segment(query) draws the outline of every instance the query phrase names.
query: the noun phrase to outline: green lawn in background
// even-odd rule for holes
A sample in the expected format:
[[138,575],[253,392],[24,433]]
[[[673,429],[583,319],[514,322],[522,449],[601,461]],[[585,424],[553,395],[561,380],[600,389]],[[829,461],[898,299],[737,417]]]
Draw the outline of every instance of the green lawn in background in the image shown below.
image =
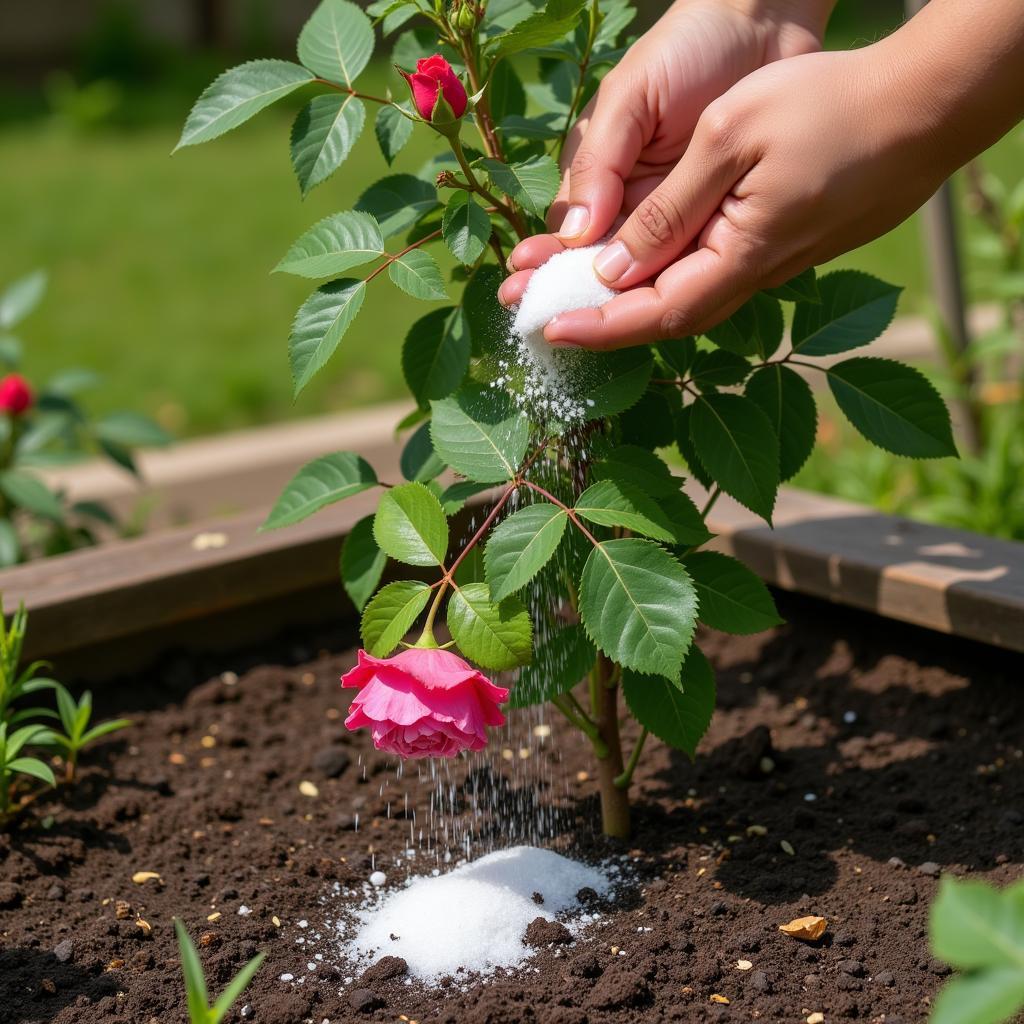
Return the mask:
[[[0,251],[0,283],[40,266],[50,269],[51,285],[43,306],[22,325],[28,373],[36,380],[69,365],[92,366],[107,374],[106,386],[93,397],[97,412],[127,406],[150,412],[181,435],[199,434],[348,408],[404,395],[398,352],[412,319],[437,306],[401,296],[393,287],[371,288],[363,310],[329,366],[293,404],[286,346],[291,319],[315,282],[267,273],[301,232],[328,213],[350,207],[366,185],[387,170],[372,133],[372,108],[357,149],[336,176],[302,201],[290,166],[287,139],[292,110],[272,110],[216,142],[170,155],[192,96],[160,94],[158,90],[133,98],[134,108],[159,110],[161,116],[133,118],[129,126],[76,132],[46,116],[8,120],[0,129],[0,217],[5,241]],[[911,220],[881,240],[839,260],[906,286],[902,312],[922,310],[926,284],[917,225]],[[433,150],[434,140],[419,132],[393,169],[415,171]],[[365,89],[383,88],[384,71],[377,68]]]

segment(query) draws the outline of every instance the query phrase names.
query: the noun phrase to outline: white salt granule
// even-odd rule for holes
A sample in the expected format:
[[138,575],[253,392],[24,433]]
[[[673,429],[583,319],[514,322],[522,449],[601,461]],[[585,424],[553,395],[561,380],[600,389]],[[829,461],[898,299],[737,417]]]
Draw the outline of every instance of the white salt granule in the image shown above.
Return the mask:
[[615,296],[616,292],[600,281],[593,268],[594,257],[604,246],[600,244],[581,248],[568,249],[552,257],[532,273],[513,322],[513,331],[522,341],[534,359],[552,367],[556,352],[543,336],[544,327],[557,315],[579,309],[598,308]]
[[386,874],[383,872],[378,870],[373,872],[369,877],[369,881],[373,886],[378,887],[383,886],[387,880]]
[[[539,916],[552,921],[556,915],[576,906],[576,893],[585,886],[605,895],[611,885],[604,872],[540,848],[521,846],[487,855],[439,877],[425,876],[414,879],[405,889],[388,896],[372,908],[359,912],[361,926],[346,951],[353,957],[375,961],[389,954],[405,958],[412,976],[430,983],[461,968],[474,973],[489,973],[498,967],[516,967],[531,956],[534,950],[522,943],[528,924]],[[541,892],[544,902],[540,906],[532,900],[534,892]]]
[[557,315],[575,310],[601,307],[617,293],[603,284],[593,270],[593,258],[603,246],[595,246],[566,250],[552,257],[533,272],[511,324],[510,359],[498,361],[499,372],[491,387],[508,389],[519,406],[541,419],[566,424],[583,421],[594,402],[585,396],[586,373],[580,374],[580,360],[588,358],[582,349],[555,348],[544,338],[543,329]]

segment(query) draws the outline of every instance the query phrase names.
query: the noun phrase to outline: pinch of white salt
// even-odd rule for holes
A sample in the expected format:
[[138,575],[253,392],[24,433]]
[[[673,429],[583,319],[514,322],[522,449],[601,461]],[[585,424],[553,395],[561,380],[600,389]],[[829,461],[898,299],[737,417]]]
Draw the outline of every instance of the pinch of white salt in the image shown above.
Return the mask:
[[552,257],[534,271],[530,278],[513,322],[513,331],[526,345],[530,354],[538,361],[549,366],[553,363],[554,351],[543,335],[544,329],[556,315],[582,309],[599,308],[615,296],[616,292],[602,282],[593,269],[594,256],[604,247],[602,244],[565,250]]
[[[391,894],[375,906],[359,912],[360,924],[356,935],[347,948],[352,957],[378,959],[386,954],[405,958],[410,975],[431,984],[461,968],[477,974],[520,965],[534,952],[521,941],[530,922],[539,916],[549,920],[576,905],[576,893],[585,886],[606,895],[611,886],[604,872],[540,848],[522,846],[494,853],[459,867],[440,877],[426,876],[413,879],[406,888]],[[544,886],[545,904],[539,907],[532,899],[541,879]]]
[[374,886],[377,887],[383,886],[387,881],[387,877],[385,873],[379,870],[372,873],[369,878],[370,883]]

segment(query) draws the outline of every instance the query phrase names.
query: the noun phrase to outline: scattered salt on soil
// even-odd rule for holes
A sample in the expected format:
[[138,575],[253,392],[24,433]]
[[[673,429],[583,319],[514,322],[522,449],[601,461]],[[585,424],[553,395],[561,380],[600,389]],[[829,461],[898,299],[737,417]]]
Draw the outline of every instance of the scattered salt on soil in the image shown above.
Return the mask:
[[[346,948],[351,957],[376,962],[386,955],[405,958],[410,974],[428,983],[460,971],[486,975],[497,968],[518,966],[534,952],[522,941],[531,922],[540,917],[552,922],[558,914],[571,931],[595,918],[579,911],[575,917],[563,915],[579,908],[576,894],[586,887],[604,896],[611,889],[609,874],[541,848],[520,846],[487,855],[439,877],[425,876],[412,879],[405,889],[389,894],[377,904],[357,912],[357,932]],[[542,893],[543,905],[533,899],[536,892]]]
[[[512,321],[509,359],[499,361],[499,374],[492,387],[509,387],[521,406],[537,414],[569,424],[586,419],[588,403],[581,396],[579,364],[585,353],[578,349],[555,348],[544,338],[543,329],[558,314],[580,309],[599,308],[615,296],[616,292],[602,283],[593,271],[593,260],[602,245],[562,251],[534,271]],[[517,382],[520,374],[524,377],[521,385]]]

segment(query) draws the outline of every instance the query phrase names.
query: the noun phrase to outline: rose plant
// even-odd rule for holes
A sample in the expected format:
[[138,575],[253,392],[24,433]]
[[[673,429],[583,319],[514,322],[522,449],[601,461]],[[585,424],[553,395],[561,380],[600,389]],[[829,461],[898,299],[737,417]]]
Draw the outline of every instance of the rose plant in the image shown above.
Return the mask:
[[80,400],[81,393],[101,383],[101,376],[85,368],[71,368],[58,373],[37,387],[19,372],[24,344],[13,331],[36,307],[46,291],[46,273],[39,270],[19,279],[0,294],[0,364],[8,371],[0,380],[0,568],[37,556],[57,554],[96,543],[98,525],[127,532],[127,524],[119,523],[110,507],[99,501],[69,501],[66,495],[50,487],[35,471],[70,464],[92,455],[99,455],[138,477],[134,453],[135,446],[163,446],[171,441],[167,433],[149,417],[130,411],[118,411],[94,420]]
[[[514,707],[548,701],[590,740],[598,763],[604,830],[615,837],[629,834],[628,789],[648,732],[692,755],[710,720],[715,700],[714,673],[693,639],[698,622],[732,633],[757,632],[780,622],[768,589],[742,562],[703,547],[711,537],[704,520],[720,494],[727,493],[770,523],[778,486],[800,468],[815,443],[816,400],[798,368],[824,374],[841,409],[868,439],[893,452],[926,459],[955,453],[949,418],[939,395],[918,371],[889,360],[858,356],[819,363],[873,341],[894,316],[899,289],[853,270],[817,277],[813,269],[749,302],[707,336],[573,358],[585,422],[558,423],[510,396],[522,369],[509,354],[507,322],[495,298],[510,245],[538,230],[559,185],[558,156],[572,122],[621,53],[619,40],[635,14],[624,0],[432,0],[380,0],[367,9],[385,36],[402,29],[392,54],[413,100],[367,94],[355,86],[376,45],[372,20],[348,0],[323,0],[299,35],[298,62],[258,59],[226,72],[201,95],[186,121],[179,147],[212,140],[291,92],[314,90],[291,128],[291,158],[303,194],[328,178],[349,154],[373,103],[377,142],[389,166],[415,131],[434,133],[440,153],[416,173],[391,173],[367,187],[355,205],[316,224],[295,241],[275,270],[326,281],[296,314],[288,347],[296,394],[326,365],[359,312],[368,289],[384,281],[423,301],[445,303],[413,323],[402,347],[402,367],[417,408],[399,426],[410,433],[400,460],[405,483],[384,482],[358,453],[334,452],[305,465],[288,484],[264,525],[282,528],[354,493],[380,488],[378,511],[352,529],[341,555],[341,579],[361,615],[365,651],[344,685],[359,687],[348,725],[371,728],[375,744],[404,756],[444,756],[481,747],[487,727],[500,724],[504,693],[476,671],[511,672],[507,703]],[[491,491],[482,520],[463,543],[453,544],[449,521],[476,495]],[[662,455],[675,447],[706,492],[699,509]],[[627,759],[620,738],[621,698],[642,729]],[[429,574],[425,580],[393,573],[382,587],[389,559]],[[793,303],[792,343],[783,350],[783,302]],[[451,639],[443,653],[434,628],[443,609]],[[524,85],[519,71],[538,59],[540,80]],[[417,640],[403,642],[423,617]]]

